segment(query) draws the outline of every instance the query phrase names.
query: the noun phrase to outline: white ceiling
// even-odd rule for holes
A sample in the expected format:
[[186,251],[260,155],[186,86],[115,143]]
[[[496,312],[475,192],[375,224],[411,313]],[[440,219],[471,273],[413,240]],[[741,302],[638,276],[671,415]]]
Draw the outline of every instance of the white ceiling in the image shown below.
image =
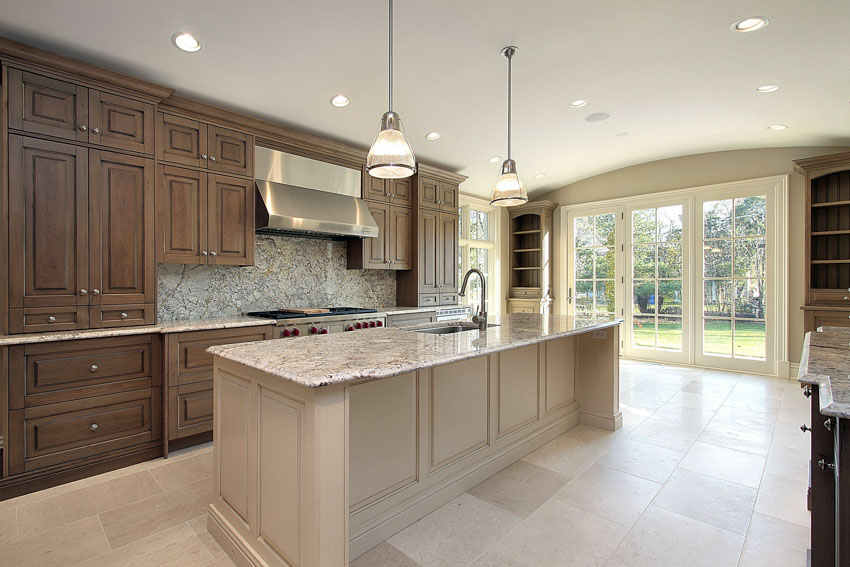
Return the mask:
[[[521,177],[532,195],[620,167],[674,156],[742,148],[850,144],[850,2],[835,0],[581,0],[395,0],[395,101],[418,159],[450,167],[470,176],[462,191],[486,196],[500,165],[487,162],[491,155],[505,156],[506,61],[499,53],[503,45],[514,44],[520,48],[514,59],[514,154]],[[0,35],[42,47],[174,87],[181,94],[364,146],[370,143],[386,105],[386,35],[387,5],[385,0],[238,0],[0,0]],[[735,34],[728,29],[736,20],[755,14],[770,17],[770,25],[755,33]],[[169,40],[176,31],[191,31],[204,45],[194,55],[178,51]],[[328,99],[339,92],[353,100],[346,109],[332,108]],[[754,94],[754,86],[776,82],[782,90],[771,94]],[[596,112],[609,112],[612,118],[600,123],[585,123],[584,116]],[[433,143],[423,139],[429,130],[440,130],[444,137]],[[567,102],[580,98],[591,101],[585,108],[570,109]],[[765,129],[776,122],[790,127],[778,133]]]

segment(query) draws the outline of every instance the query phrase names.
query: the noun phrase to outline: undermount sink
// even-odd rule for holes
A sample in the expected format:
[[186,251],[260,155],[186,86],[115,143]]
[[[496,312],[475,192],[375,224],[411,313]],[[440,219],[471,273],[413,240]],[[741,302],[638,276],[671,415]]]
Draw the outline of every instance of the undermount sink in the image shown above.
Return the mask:
[[[418,329],[414,329],[416,332],[432,334],[449,334],[468,331],[479,330],[478,325],[473,323],[453,323],[453,324],[442,326]],[[488,324],[487,327],[494,327],[499,326],[498,324]]]

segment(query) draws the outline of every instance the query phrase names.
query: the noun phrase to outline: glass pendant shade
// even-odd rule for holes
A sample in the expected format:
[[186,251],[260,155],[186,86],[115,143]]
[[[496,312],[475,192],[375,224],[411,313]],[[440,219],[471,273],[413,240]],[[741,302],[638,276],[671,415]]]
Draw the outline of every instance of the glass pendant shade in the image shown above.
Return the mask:
[[491,194],[490,204],[496,206],[504,206],[506,207],[518,205],[528,202],[528,197],[525,189],[517,174],[515,161],[511,159],[507,159],[503,163],[495,185]]
[[413,175],[416,170],[416,162],[415,157],[403,131],[400,118],[395,112],[389,111],[382,116],[378,132],[368,152],[366,166],[368,173],[374,177],[388,179],[404,178]]

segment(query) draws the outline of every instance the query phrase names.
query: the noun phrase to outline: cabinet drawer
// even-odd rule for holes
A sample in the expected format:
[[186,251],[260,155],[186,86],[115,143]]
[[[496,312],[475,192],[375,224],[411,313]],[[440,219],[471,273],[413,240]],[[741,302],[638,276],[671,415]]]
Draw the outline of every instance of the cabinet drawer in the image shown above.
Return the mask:
[[428,323],[436,321],[436,311],[428,311],[415,313],[394,315],[390,314],[387,318],[387,327],[395,327],[415,325]]
[[89,313],[87,307],[80,307],[69,306],[64,307],[10,308],[10,333],[29,333],[85,329],[89,327]]
[[435,306],[439,305],[439,296],[436,294],[419,294],[419,306],[427,306],[431,305]]
[[10,423],[10,472],[17,474],[48,466],[64,463],[156,440],[160,438],[160,388],[153,388],[13,411],[9,413]]
[[[201,331],[176,334],[176,355],[169,350],[169,359],[173,357],[177,360],[170,360],[169,369],[170,375],[169,386],[181,385],[209,380],[213,379],[213,356],[205,351],[212,346],[265,340],[269,326],[263,326],[244,329]],[[172,380],[176,373],[176,383]]]
[[836,289],[838,290],[828,289],[811,289],[809,292],[809,303],[816,305],[840,305],[850,307],[850,290]]
[[169,439],[172,440],[213,430],[213,381],[206,381],[197,383],[169,388]]
[[16,409],[157,386],[160,382],[160,344],[158,336],[142,335],[140,336],[85,340],[12,346],[9,350],[9,376],[10,408]]
[[812,331],[822,326],[846,327],[850,327],[850,310],[846,311],[806,310],[806,317],[805,331]]
[[518,298],[540,298],[540,288],[533,288],[511,287],[511,296]]
[[457,305],[459,302],[459,297],[457,293],[450,293],[446,294],[439,294],[439,301],[441,306],[450,305]]
[[90,324],[91,328],[115,327],[148,325],[155,324],[155,306],[152,304],[133,304],[129,305],[110,305],[92,306],[90,312]]

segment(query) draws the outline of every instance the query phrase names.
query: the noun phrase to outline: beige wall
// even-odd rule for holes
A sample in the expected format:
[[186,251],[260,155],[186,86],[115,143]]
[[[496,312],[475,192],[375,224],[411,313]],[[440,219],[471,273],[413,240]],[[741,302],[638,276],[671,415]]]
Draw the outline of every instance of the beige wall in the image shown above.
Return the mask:
[[[687,156],[640,164],[588,178],[542,195],[535,195],[536,199],[547,199],[562,205],[580,204],[734,181],[786,174],[790,174],[789,197],[789,281],[788,285],[789,301],[788,311],[789,321],[788,351],[790,361],[798,362],[800,358],[803,333],[803,315],[800,308],[804,300],[804,223],[805,189],[803,176],[793,171],[792,160],[846,151],[850,150],[846,147],[790,147],[727,151]],[[560,215],[556,210],[554,228],[555,255],[554,260],[554,293],[559,292],[564,269],[564,251],[561,246],[560,229]],[[509,292],[507,280],[503,279],[505,293]]]

